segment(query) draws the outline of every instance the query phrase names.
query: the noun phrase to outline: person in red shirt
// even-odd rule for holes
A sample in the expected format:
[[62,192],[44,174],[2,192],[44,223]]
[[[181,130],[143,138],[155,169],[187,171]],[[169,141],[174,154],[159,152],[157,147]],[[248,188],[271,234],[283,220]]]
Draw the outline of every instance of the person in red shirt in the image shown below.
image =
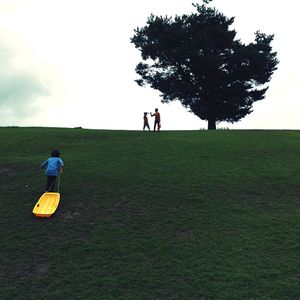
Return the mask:
[[143,131],[144,131],[146,127],[147,127],[150,132],[150,127],[149,126],[147,114],[149,113],[145,112],[144,113],[144,117],[143,115],[144,122]]
[[157,108],[156,107],[155,112],[153,115],[151,112],[151,117],[155,116],[153,117],[155,117],[154,126],[154,132],[156,129],[156,124],[157,126],[157,131],[160,131],[161,126],[160,121],[160,113],[159,113]]

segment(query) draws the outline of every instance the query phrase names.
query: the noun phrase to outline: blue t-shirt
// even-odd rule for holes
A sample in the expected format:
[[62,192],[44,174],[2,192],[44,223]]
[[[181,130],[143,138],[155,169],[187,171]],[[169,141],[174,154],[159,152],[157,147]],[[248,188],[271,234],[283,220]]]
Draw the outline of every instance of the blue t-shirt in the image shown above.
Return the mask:
[[51,157],[42,163],[41,167],[46,169],[45,174],[48,176],[58,176],[58,170],[62,167],[64,166],[63,160],[57,157]]

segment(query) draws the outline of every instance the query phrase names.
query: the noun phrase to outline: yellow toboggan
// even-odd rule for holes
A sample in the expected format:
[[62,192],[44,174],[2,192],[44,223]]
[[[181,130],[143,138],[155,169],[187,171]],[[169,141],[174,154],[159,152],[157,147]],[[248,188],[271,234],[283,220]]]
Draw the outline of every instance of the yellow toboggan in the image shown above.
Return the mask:
[[58,177],[58,185],[57,192],[46,192],[41,196],[36,204],[33,209],[33,214],[37,217],[48,217],[48,218],[52,216],[56,210],[59,204],[60,200],[59,186],[60,184],[60,174]]

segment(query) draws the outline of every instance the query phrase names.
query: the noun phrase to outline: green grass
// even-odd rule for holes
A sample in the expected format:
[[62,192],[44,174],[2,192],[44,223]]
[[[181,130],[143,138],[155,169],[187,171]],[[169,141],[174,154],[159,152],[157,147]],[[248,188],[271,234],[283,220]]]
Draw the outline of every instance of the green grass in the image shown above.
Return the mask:
[[[212,131],[143,132],[42,128],[0,128],[0,299],[300,299],[300,131]],[[45,180],[40,164],[54,148],[60,149],[66,166],[61,181],[61,203],[55,215],[48,219],[35,218],[31,211],[43,191]]]

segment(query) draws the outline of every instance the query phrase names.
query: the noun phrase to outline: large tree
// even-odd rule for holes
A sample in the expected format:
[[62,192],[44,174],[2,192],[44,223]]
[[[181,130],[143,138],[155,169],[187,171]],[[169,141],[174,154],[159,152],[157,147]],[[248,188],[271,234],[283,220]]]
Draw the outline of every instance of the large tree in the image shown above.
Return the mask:
[[166,103],[171,101],[178,100],[187,108],[200,118],[208,121],[208,129],[216,129],[216,123],[223,121],[235,123],[252,111],[253,102],[263,99],[268,88],[266,84],[270,79],[278,63],[276,52],[272,52],[271,44],[274,35],[269,35],[256,31],[254,41],[246,45],[236,38],[236,31],[231,28],[235,18],[228,18],[214,8],[208,6],[209,1],[205,0],[203,4],[193,4],[198,12],[192,14],[172,17],[151,15],[144,27],[135,29],[131,42],[140,50],[143,61],[136,66],[136,71],[140,78],[136,81],[141,86],[148,84],[153,88],[161,92],[161,102]]

